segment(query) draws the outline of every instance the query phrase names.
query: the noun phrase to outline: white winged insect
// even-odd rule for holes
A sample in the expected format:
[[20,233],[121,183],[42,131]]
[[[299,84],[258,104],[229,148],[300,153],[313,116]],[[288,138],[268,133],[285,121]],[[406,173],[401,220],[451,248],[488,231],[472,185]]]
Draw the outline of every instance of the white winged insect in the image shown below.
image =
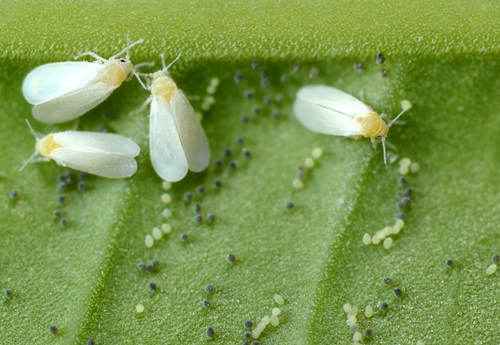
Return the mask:
[[390,128],[403,113],[410,108],[409,102],[401,113],[393,120],[387,123],[383,119],[388,117],[385,114],[379,115],[368,106],[354,97],[338,89],[329,86],[321,85],[311,85],[305,86],[298,90],[294,104],[294,112],[298,120],[307,128],[312,131],[325,134],[357,138],[364,137],[369,137],[374,143],[378,137],[382,140],[384,155],[384,163],[386,163],[386,156],[385,139],[387,136]]
[[[41,137],[34,131],[27,120],[27,123],[36,139],[36,145],[34,154],[25,162],[20,171],[30,162],[54,160],[58,165],[109,178],[123,178],[132,176],[137,171],[137,164],[134,158],[140,153],[140,147],[132,140],[117,134],[74,131],[69,131],[54,133]],[[37,159],[33,158],[39,154],[44,157]]]
[[[107,59],[103,58],[92,52],[88,52],[78,55],[75,59],[88,55],[96,59],[94,62],[74,61],[51,63],[40,66],[31,71],[24,80],[22,88],[25,99],[33,106],[33,116],[39,121],[52,124],[69,121],[78,117],[95,107],[109,97],[112,92],[126,80],[130,80],[135,72],[131,63],[129,53],[130,48],[144,41],[140,40],[129,45],[127,36],[127,47],[117,54]],[[119,58],[125,53],[125,58]]]
[[163,69],[152,74],[141,74],[152,79],[151,85],[146,88],[151,91],[151,95],[137,112],[142,110],[151,102],[150,119],[150,155],[153,167],[156,172],[164,181],[175,182],[183,179],[189,170],[196,172],[202,171],[209,165],[210,153],[209,144],[204,131],[192,107],[184,93],[178,87],[168,73],[168,68],[178,59],[180,55],[169,65],[165,67],[165,63],[163,53],[162,56]]

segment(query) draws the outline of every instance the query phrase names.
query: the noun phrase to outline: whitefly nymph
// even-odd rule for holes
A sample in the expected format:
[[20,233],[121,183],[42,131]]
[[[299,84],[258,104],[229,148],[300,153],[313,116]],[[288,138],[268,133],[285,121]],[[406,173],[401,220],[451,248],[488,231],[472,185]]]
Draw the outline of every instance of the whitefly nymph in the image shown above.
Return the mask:
[[384,152],[384,163],[386,163],[386,158],[385,139],[387,136],[390,128],[399,117],[412,106],[408,103],[405,103],[406,106],[400,114],[393,120],[387,123],[383,120],[388,118],[385,114],[380,115],[371,108],[356,98],[336,88],[324,85],[307,85],[298,90],[294,104],[294,112],[298,120],[307,128],[312,131],[325,134],[357,138],[365,137],[369,138],[374,142],[379,139],[382,141]]

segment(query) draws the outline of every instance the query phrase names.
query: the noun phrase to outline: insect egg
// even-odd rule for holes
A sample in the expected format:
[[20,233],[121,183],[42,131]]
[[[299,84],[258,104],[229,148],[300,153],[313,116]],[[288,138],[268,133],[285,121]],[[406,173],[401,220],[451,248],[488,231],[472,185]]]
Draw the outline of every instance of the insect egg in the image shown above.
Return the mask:
[[243,334],[243,338],[248,340],[252,338],[252,333],[248,331],[245,331]]
[[85,190],[86,186],[86,183],[83,181],[79,181],[78,185],[77,186],[78,190],[82,191]]
[[146,270],[146,265],[143,263],[139,263],[138,265],[138,269],[141,270]]
[[207,216],[207,221],[211,223],[214,222],[215,218],[215,215],[211,213],[208,213]]
[[241,118],[241,122],[246,123],[248,123],[250,119],[249,116],[245,115],[244,114]]
[[268,105],[272,104],[272,98],[269,96],[264,97],[264,101],[263,99],[264,104]]
[[394,282],[392,278],[388,277],[387,277],[383,279],[383,283],[388,286],[393,286],[394,284]]
[[252,69],[257,69],[259,66],[259,61],[255,59],[255,60],[252,61],[251,65]]
[[157,289],[157,285],[154,283],[150,283],[148,284],[148,288],[151,292],[155,292]]
[[199,213],[201,211],[201,207],[199,203],[195,203],[195,206],[194,204],[193,209],[195,213]]
[[407,179],[404,177],[400,177],[398,180],[398,184],[401,186],[403,186],[407,184]]
[[394,295],[398,298],[402,298],[403,296],[403,291],[399,288],[394,288],[393,293],[394,291]]
[[252,320],[247,320],[246,322],[245,320],[244,327],[248,329],[252,328],[253,324]]
[[445,263],[447,267],[451,268],[452,267],[454,266],[454,260],[450,259],[447,259]]
[[496,255],[493,255],[491,259],[492,263],[496,264],[498,263],[500,259],[500,255],[498,254],[494,254]]
[[219,159],[217,159],[216,161],[215,159],[214,165],[219,168],[223,166],[223,161]]
[[289,211],[294,207],[294,203],[292,201],[288,201],[287,203],[286,201],[285,208],[288,212]]
[[261,87],[265,88],[269,87],[270,83],[268,79],[261,79]]
[[13,293],[11,289],[6,289],[4,292],[4,296],[7,298],[11,298],[13,295]]
[[279,112],[278,111],[274,111],[272,115],[273,119],[275,120],[279,120],[279,119],[281,116]]
[[188,239],[188,234],[185,234],[185,233],[181,235],[181,241],[186,242]]
[[352,333],[356,333],[358,330],[358,324],[352,324],[350,327],[350,332]]
[[262,113],[262,109],[260,107],[256,107],[253,109],[253,113],[256,115],[260,115]]
[[228,163],[230,164],[228,165],[231,170],[235,170],[237,166],[236,163],[237,162],[232,161]]
[[17,190],[13,189],[15,190],[11,190],[9,194],[9,197],[14,200],[18,198],[18,194]]
[[151,265],[153,265],[153,267],[157,267],[159,265],[159,261],[160,260],[154,259],[151,261]]
[[357,72],[361,72],[363,71],[363,67],[361,62],[357,62],[359,63],[354,64],[354,70]]
[[213,285],[209,284],[207,285],[206,285],[204,289],[206,293],[211,293],[215,290],[214,289]]
[[364,333],[364,337],[369,338],[371,338],[373,334],[373,331],[369,328],[367,329],[365,329]]
[[212,327],[209,327],[208,329],[207,327],[206,334],[209,339],[211,339],[215,337],[215,332],[213,328]]
[[384,63],[386,59],[384,55],[383,54],[379,52],[376,57],[376,63],[378,64],[382,64]]
[[496,272],[497,268],[497,265],[496,264],[492,264],[486,269],[486,273],[489,275],[490,275]]
[[202,215],[199,214],[195,216],[194,219],[195,223],[200,224],[203,220],[203,219]]
[[283,83],[288,81],[289,79],[288,75],[286,74],[282,74],[284,75],[281,75],[280,79]]
[[380,309],[383,311],[387,311],[389,307],[388,303],[386,302],[382,302],[380,305]]
[[302,66],[301,62],[298,61],[294,64],[293,71],[296,73],[301,70]]
[[183,197],[184,200],[187,201],[191,201],[192,197],[192,193],[190,192],[186,192]]
[[50,326],[49,328],[50,334],[51,332],[54,336],[58,335],[59,331],[57,327],[54,325]]
[[387,73],[386,69],[382,69],[379,73],[379,74],[382,78],[386,78],[387,77]]
[[235,255],[230,253],[230,254],[227,255],[227,261],[231,264],[233,264],[236,260],[236,259]]
[[214,183],[215,187],[218,188],[222,187],[222,182],[219,180],[215,180]]
[[252,155],[251,153],[248,149],[244,148],[243,148],[242,152],[244,157],[249,159],[249,157],[250,159]]
[[242,78],[242,73],[240,72],[236,72],[235,76],[234,74],[234,79],[235,83],[239,84],[240,83],[242,82],[243,76]]
[[208,308],[207,309],[211,307],[211,302],[207,300],[204,300],[202,303],[204,308]]
[[87,342],[87,345],[95,345],[95,341],[93,339],[89,339]]
[[61,227],[66,227],[68,223],[68,220],[65,218],[61,218],[59,223]]
[[156,227],[152,229],[152,234],[154,238],[154,239],[158,240],[162,238],[162,233],[160,229]]
[[228,157],[232,156],[232,152],[229,148],[225,148],[223,152],[224,154],[224,156]]
[[61,212],[63,211],[57,210],[53,212],[53,216],[56,218],[61,218],[63,213]]
[[152,236],[151,235],[147,235],[145,239],[145,245],[149,248],[153,246],[154,242],[154,240]]
[[66,198],[64,194],[60,194],[59,196],[58,194],[57,201],[58,203],[62,203],[64,202]]

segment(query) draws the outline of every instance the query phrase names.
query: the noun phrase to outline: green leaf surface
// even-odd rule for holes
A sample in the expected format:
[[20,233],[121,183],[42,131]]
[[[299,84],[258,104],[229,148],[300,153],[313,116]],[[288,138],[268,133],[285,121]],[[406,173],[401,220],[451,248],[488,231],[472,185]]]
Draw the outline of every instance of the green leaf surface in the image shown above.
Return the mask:
[[[358,314],[359,329],[372,328],[374,335],[366,344],[435,344],[498,344],[498,274],[486,275],[493,254],[499,252],[499,114],[500,102],[498,8],[497,2],[400,2],[384,5],[373,2],[174,2],[5,2],[0,5],[0,193],[2,202],[0,210],[0,290],[12,289],[13,297],[0,302],[0,344],[85,344],[91,337],[98,344],[241,344],[247,318],[257,323],[279,305],[272,298],[277,293],[285,298],[279,327],[268,326],[259,339],[263,344],[352,344],[343,304],[375,307],[371,319]],[[203,98],[212,77],[220,78],[214,106],[203,114],[202,122],[210,142],[213,160],[223,158],[223,168],[211,164],[201,175],[192,173],[171,188],[172,203],[162,204],[163,185],[149,164],[147,110],[130,118],[127,113],[139,107],[148,95],[135,80],[124,84],[106,101],[75,122],[54,126],[39,123],[31,117],[31,107],[24,99],[20,88],[26,74],[42,62],[66,61],[87,49],[106,57],[123,48],[127,32],[132,39],[144,38],[145,43],[132,49],[133,62],[156,61],[162,51],[172,58],[182,51],[182,58],[171,70],[174,79],[187,95]],[[400,110],[400,100],[409,99],[414,107],[401,118],[406,124],[392,127],[387,140],[398,149],[390,151],[420,163],[420,171],[407,177],[415,195],[406,211],[405,225],[390,249],[362,243],[363,235],[393,225],[399,173],[397,164],[384,166],[381,147],[372,145],[368,139],[338,138],[309,132],[295,120],[291,106],[298,87],[313,83],[333,85],[358,97],[362,91],[367,104],[393,118]],[[118,181],[88,175],[86,189],[78,192],[76,171],[64,203],[58,204],[57,176],[66,170],[53,162],[30,164],[21,172],[17,170],[33,152],[35,141],[24,122],[26,117],[41,134],[71,129],[97,131],[100,125],[133,139],[142,147],[135,176]],[[325,153],[307,173],[303,190],[291,187],[297,164],[302,164],[316,146]],[[144,237],[165,222],[171,225],[173,231],[147,249]],[[216,222],[196,225],[192,208],[197,201],[205,218],[210,211],[216,215]],[[161,264],[152,274],[137,270],[136,264],[157,258]],[[399,300],[381,279],[390,276],[405,293]],[[60,226],[52,211],[60,209],[69,221],[67,228]],[[262,70],[270,71],[269,88],[260,87]],[[375,65],[375,55],[380,49],[388,59],[383,65]],[[265,105],[263,98],[283,94],[283,101]],[[205,334],[207,327],[214,327],[217,336],[210,341]],[[244,81],[237,85],[232,78],[240,70]],[[352,66],[359,60],[365,69],[359,74]],[[243,147],[253,152],[250,160],[241,155]],[[212,295],[203,290],[209,282],[216,288]],[[226,259],[229,252],[238,258],[232,266]],[[53,337],[48,328],[56,324],[60,333]],[[223,148],[230,148],[234,156],[224,159]],[[12,188],[19,192],[18,200],[8,198]],[[289,212],[283,207],[290,199],[296,206]],[[302,60],[302,70],[293,72],[296,60]],[[183,201],[185,192],[193,192],[193,201]],[[385,300],[390,309],[383,313],[378,306]],[[250,68],[252,59],[259,58],[260,68]],[[456,266],[447,269],[445,260],[453,258]],[[147,287],[151,281],[159,287],[154,294]],[[318,68],[318,77],[310,79],[311,68]],[[166,207],[173,213],[168,219],[161,215]],[[224,183],[219,190],[212,184],[217,178]],[[252,101],[244,98],[247,91],[256,93]],[[202,307],[205,298],[212,302],[210,310]],[[243,114],[250,115],[250,123],[240,122]],[[381,68],[387,69],[388,78],[379,77]],[[237,162],[236,171],[227,168],[230,161]],[[136,313],[137,304],[144,304],[145,312]],[[200,110],[202,101],[191,101],[196,110]],[[203,196],[196,192],[197,186],[206,187]],[[187,243],[179,239],[183,233],[190,234]],[[272,114],[278,110],[282,117],[274,121]],[[290,80],[283,83],[279,77],[286,73]],[[252,114],[255,107],[263,109],[260,115]],[[246,138],[244,144],[236,143],[239,136]]]

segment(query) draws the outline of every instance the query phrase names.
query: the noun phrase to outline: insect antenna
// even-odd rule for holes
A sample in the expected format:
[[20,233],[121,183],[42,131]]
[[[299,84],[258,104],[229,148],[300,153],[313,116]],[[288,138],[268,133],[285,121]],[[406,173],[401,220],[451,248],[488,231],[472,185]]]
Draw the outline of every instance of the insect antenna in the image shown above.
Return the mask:
[[[23,170],[28,163],[30,163],[37,155],[38,153],[39,152],[35,149],[34,153],[30,156],[28,160],[27,159],[19,170],[19,172]],[[27,123],[29,127],[31,132],[35,138],[37,142],[40,140],[40,139],[37,134],[32,127],[27,119],[26,118],[26,123]]]
[[160,55],[162,59],[163,71],[164,73],[168,73],[168,69],[179,59],[182,53],[179,53],[179,54],[169,65],[165,67],[165,60],[163,52],[161,55]]
[[394,124],[400,116],[408,110],[409,109],[404,109],[400,114],[396,116],[397,117],[392,120],[392,122],[391,120],[387,126],[389,127],[393,126],[391,125]]

